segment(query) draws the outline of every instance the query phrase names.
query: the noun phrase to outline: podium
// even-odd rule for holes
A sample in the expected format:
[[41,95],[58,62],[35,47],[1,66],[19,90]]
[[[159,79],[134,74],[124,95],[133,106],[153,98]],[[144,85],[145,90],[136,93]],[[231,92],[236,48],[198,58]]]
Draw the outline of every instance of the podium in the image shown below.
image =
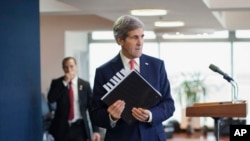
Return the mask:
[[227,101],[225,102],[218,102],[200,103],[196,103],[191,106],[186,108],[186,116],[189,117],[212,117],[215,121],[215,125],[216,141],[219,141],[220,131],[220,126],[221,118],[228,117],[246,117],[247,113],[247,108],[246,101],[242,101],[235,103],[230,102],[232,101]]

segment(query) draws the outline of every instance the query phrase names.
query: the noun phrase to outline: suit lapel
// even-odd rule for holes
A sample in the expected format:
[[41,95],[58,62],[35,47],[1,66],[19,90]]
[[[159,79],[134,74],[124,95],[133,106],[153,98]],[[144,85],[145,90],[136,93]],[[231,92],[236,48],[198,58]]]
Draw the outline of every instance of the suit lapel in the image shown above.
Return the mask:
[[78,94],[79,102],[81,103],[82,98],[83,94],[83,85],[82,81],[80,81],[79,77],[77,81],[77,86]]
[[78,92],[79,93],[81,93],[83,89],[83,85],[82,81],[80,81],[79,77],[78,79],[78,83],[77,81],[78,85],[78,88],[77,86]]
[[115,71],[113,72],[114,74],[121,70],[123,68],[124,68],[120,55],[119,53],[118,55],[114,57],[111,61],[113,64],[112,66],[111,64],[112,68],[111,69]]

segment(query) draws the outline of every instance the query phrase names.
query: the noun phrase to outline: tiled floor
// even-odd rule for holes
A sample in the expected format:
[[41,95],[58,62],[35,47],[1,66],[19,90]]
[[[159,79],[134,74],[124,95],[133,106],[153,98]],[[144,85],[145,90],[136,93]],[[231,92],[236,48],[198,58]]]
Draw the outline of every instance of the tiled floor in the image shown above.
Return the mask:
[[[206,135],[208,136],[204,136],[202,135],[198,132],[197,132],[192,135],[188,135],[185,133],[176,133],[172,135],[174,136],[166,141],[216,141],[216,139],[213,132],[210,133],[210,132]],[[220,137],[219,141],[229,141],[229,137],[227,136],[220,136]]]

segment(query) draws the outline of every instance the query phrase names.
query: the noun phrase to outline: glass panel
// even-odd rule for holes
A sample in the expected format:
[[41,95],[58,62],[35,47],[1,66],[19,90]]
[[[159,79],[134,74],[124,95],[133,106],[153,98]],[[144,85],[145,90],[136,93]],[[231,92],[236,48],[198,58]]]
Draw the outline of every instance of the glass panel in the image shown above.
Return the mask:
[[157,43],[152,43],[154,42],[150,43],[146,42],[146,44],[144,41],[143,52],[144,53],[146,54],[154,57],[159,58],[159,47]]
[[250,38],[250,30],[237,30],[236,33],[236,38]]
[[[204,82],[207,88],[207,94],[205,98],[202,102],[225,101],[231,100],[231,85],[225,80],[224,80],[220,74],[214,72],[208,68],[210,64],[214,64],[222,68],[221,69],[230,74],[230,55],[231,57],[230,50],[230,43],[192,43],[160,43],[160,56],[165,62],[171,84],[173,97],[176,99],[176,108],[181,109],[180,104],[178,100],[178,94],[177,90],[178,86],[182,83],[184,78],[181,74],[183,73],[186,75],[197,73],[200,73],[202,79],[204,79]],[[171,118],[177,119],[181,122],[181,114],[182,116],[181,110],[176,110],[175,115]],[[214,121],[208,117],[207,120],[201,122],[205,122],[210,126],[214,126]]]
[[[249,93],[250,91],[250,67],[249,63],[250,57],[250,42],[247,42],[243,43],[235,43],[234,46],[234,80],[237,82],[239,90],[238,96],[240,100],[245,100],[250,101]],[[250,122],[249,120],[247,120],[247,124],[249,124]],[[249,103],[248,105],[248,109],[250,109]],[[248,113],[247,119],[249,119],[249,115]]]

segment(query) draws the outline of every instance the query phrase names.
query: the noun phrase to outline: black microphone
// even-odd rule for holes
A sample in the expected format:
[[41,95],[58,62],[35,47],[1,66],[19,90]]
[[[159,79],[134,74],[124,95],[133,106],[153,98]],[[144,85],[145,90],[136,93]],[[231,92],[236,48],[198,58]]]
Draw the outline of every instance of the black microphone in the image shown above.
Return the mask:
[[211,65],[210,63],[209,68],[215,72],[216,72],[222,75],[224,79],[226,79],[228,82],[233,81],[235,81],[229,76],[227,76],[229,75],[220,70],[221,69],[216,66],[212,64]]

